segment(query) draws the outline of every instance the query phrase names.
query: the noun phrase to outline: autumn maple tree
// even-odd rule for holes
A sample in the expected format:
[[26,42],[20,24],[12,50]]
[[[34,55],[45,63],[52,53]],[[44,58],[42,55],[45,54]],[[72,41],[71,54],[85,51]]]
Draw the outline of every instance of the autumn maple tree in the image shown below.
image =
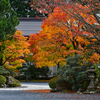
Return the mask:
[[[47,66],[52,66],[62,61],[64,61],[67,56],[71,54],[71,55],[77,53],[81,53],[84,55],[89,54],[89,52],[92,52],[88,59],[87,60],[93,61],[97,62],[100,58],[100,35],[100,22],[99,22],[97,13],[99,10],[99,5],[98,0],[93,1],[95,0],[90,1],[84,0],[88,2],[84,5],[79,3],[68,2],[70,3],[64,3],[58,2],[60,3],[59,7],[54,8],[53,13],[50,13],[47,19],[43,21],[42,28],[43,30],[39,32],[41,33],[36,34],[32,34],[30,37],[29,42],[31,45],[31,52],[33,52],[33,58],[35,59],[37,66],[40,66],[38,67],[49,65]],[[92,43],[96,43],[94,47],[93,45],[88,48],[86,47]],[[97,46],[99,47],[97,51]],[[94,58],[95,56],[96,58],[96,59]],[[95,59],[90,59],[93,58]],[[45,0],[44,1],[45,3]]]
[[[72,37],[71,38],[69,37],[72,43],[73,43],[74,49],[77,49],[78,45],[78,41],[76,41],[76,37],[79,36],[80,36],[87,39],[89,43],[90,42],[92,44],[91,46],[92,48],[90,49],[89,47],[89,52],[93,52],[92,53],[94,56],[96,52],[98,61],[100,58],[100,32],[99,34],[100,30],[99,32],[100,27],[99,29],[100,26],[99,21],[94,17],[96,16],[92,16],[94,15],[89,12],[91,12],[87,6],[85,6],[78,4],[74,5],[76,4],[72,5],[68,4],[66,7],[66,8],[61,7],[57,7],[55,8],[53,13],[51,15],[50,13],[51,19],[52,19],[56,22],[54,23],[57,23],[57,27],[58,27],[63,30],[66,31],[66,34],[72,34]],[[64,26],[65,28],[65,29],[63,28]],[[83,44],[82,44],[83,46],[85,45]],[[76,47],[75,45],[76,42]]]
[[[73,55],[75,53],[80,53],[84,52],[81,50],[84,49],[80,46],[82,45],[80,45],[79,50],[75,50],[71,41],[70,40],[69,38],[68,40],[66,33],[64,34],[65,33],[61,34],[60,31],[62,31],[58,29],[58,31],[53,30],[53,31],[52,30],[52,27],[51,30],[47,30],[50,31],[54,32],[56,33],[51,34],[53,33],[49,33],[46,35],[47,34],[42,34],[42,32],[41,32],[38,34],[32,34],[30,37],[29,42],[31,45],[31,52],[33,52],[33,59],[34,59],[37,66],[38,67],[48,66],[51,67],[57,65],[55,64],[64,65],[65,63],[65,58],[69,56],[69,55]],[[86,40],[82,39],[83,38],[79,37],[76,39],[81,39],[80,43],[83,42],[85,45]],[[63,35],[63,37],[60,36]],[[35,40],[36,38],[36,42]]]
[[42,17],[47,17],[49,13],[52,13],[55,7],[60,6],[58,5],[62,5],[59,3],[64,3],[62,1],[66,2],[66,0],[32,0],[31,5],[31,6],[35,8],[37,12],[41,13],[45,16]]
[[[33,0],[33,6],[35,7],[40,11],[42,12],[40,13],[45,13],[43,12],[50,14],[54,17],[55,17],[55,19],[60,21],[59,18],[58,18],[51,13],[54,11],[54,8],[58,7],[59,8],[68,15],[69,18],[73,18],[73,20],[77,21],[75,20],[79,21],[75,23],[79,25],[80,24],[81,24],[81,28],[84,29],[84,33],[88,32],[89,35],[89,32],[96,38],[99,40],[100,40],[99,38],[100,36],[98,35],[100,35],[98,31],[99,31],[99,24],[100,22],[98,14],[100,10],[99,5],[100,7],[100,3],[99,0],[74,0],[76,2],[73,2],[73,0],[48,0]],[[65,23],[68,25],[65,25],[69,28],[71,28],[67,26],[70,26],[70,25],[69,23]],[[57,10],[58,12],[56,13],[59,13],[59,9]],[[76,34],[77,32],[78,34],[78,32],[74,30]],[[79,1],[80,1],[80,3],[76,3]],[[51,8],[53,8],[53,9],[52,11]],[[72,24],[71,27],[72,26],[73,26]],[[68,22],[68,19],[67,20]]]
[[29,47],[29,45],[27,41],[26,42],[27,38],[21,35],[23,34],[22,31],[16,31],[14,37],[13,35],[13,39],[11,40],[5,40],[4,42],[0,42],[0,46],[2,47],[3,46],[4,47],[1,51],[3,58],[2,56],[3,59],[1,63],[0,64],[1,65],[7,67],[5,68],[16,70],[16,68],[20,67],[23,65],[21,64],[25,62],[23,58],[22,60],[21,57],[23,57],[29,53],[28,45]]
[[[82,47],[83,43],[85,45],[89,44],[86,39],[84,39],[81,37],[79,37],[73,38],[73,36],[70,30],[68,34],[67,34],[65,30],[66,28],[65,26],[60,23],[56,20],[54,19],[56,18],[51,16],[51,15],[45,20],[44,21],[41,27],[42,27],[43,30],[39,32],[41,33],[35,34],[31,34],[31,35],[29,39],[29,43],[31,44],[31,52],[33,52],[33,58],[36,62],[36,65],[39,67],[48,66],[50,67],[55,66],[55,65],[60,63],[61,65],[65,64],[65,58],[71,54],[78,53],[79,53],[83,52],[83,48],[86,46]],[[67,14],[61,11],[63,10],[60,10],[60,13],[59,11],[58,16],[61,20],[63,23],[63,20],[66,21],[66,17],[65,16],[65,20],[62,16]],[[77,48],[76,40],[79,41],[78,47]],[[58,23],[61,27],[62,28],[57,27]],[[56,15],[56,12],[53,13]]]

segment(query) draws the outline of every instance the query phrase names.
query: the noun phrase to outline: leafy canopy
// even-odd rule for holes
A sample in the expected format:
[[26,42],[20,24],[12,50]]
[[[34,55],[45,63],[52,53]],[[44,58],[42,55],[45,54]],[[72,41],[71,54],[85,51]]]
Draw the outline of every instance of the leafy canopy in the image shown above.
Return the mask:
[[[33,52],[33,58],[36,62],[37,67],[41,67],[45,65],[52,66],[53,66],[60,62],[64,61],[66,57],[67,57],[71,54],[72,55],[76,53],[81,53],[85,55],[90,52],[91,52],[92,48],[87,48],[87,45],[90,45],[91,41],[99,41],[99,32],[97,35],[96,29],[99,29],[100,26],[98,20],[93,15],[91,10],[86,6],[84,6],[80,4],[69,3],[64,6],[60,6],[55,8],[52,14],[50,14],[46,20],[45,19],[42,25],[42,31],[39,32],[41,33],[36,34],[32,34],[30,37],[29,42],[31,45],[31,52]],[[89,60],[96,61],[97,61],[100,59],[99,53],[95,52],[92,51],[91,55],[87,55],[90,57],[85,59]],[[96,56],[98,58],[91,59],[89,58]],[[95,37],[97,39],[91,39],[91,37]],[[98,23],[96,26],[95,23]],[[65,64],[64,62],[63,64]]]
[[36,10],[34,8],[34,11],[30,4],[31,2],[31,0],[10,0],[11,8],[16,12],[18,17],[27,17],[28,14],[30,18],[31,17],[35,17],[36,15]]
[[3,45],[5,45],[5,49],[0,52],[2,52],[3,58],[2,65],[6,66],[5,67],[9,69],[14,69],[15,71],[17,67],[21,67],[23,65],[21,64],[25,62],[24,59],[21,58],[25,56],[25,55],[29,55],[27,54],[31,52],[29,51],[28,47],[29,45],[27,41],[26,42],[27,38],[21,35],[23,34],[22,31],[16,31],[16,32],[12,40],[7,40],[3,42],[1,42],[0,46]]

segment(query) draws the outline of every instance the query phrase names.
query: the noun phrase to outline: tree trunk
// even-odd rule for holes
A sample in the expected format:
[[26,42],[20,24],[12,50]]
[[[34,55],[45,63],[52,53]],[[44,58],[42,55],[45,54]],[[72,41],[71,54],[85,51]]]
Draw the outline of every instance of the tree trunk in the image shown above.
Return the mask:
[[60,67],[59,62],[57,64],[57,69]]
[[0,58],[0,66],[2,66],[3,58]]
[[0,46],[0,66],[2,66],[3,59],[2,50],[2,46]]

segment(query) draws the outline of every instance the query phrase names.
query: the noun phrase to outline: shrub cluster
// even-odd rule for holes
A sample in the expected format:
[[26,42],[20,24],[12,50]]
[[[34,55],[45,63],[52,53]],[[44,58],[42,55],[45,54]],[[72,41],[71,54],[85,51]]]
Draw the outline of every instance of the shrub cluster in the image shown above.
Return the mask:
[[86,62],[82,56],[78,54],[77,55],[71,56],[66,59],[66,63],[65,65],[60,67],[59,69],[58,67],[57,74],[58,76],[50,80],[49,84],[50,88],[55,89],[55,88],[59,90],[59,89],[62,90],[60,89],[65,90],[70,90],[68,91],[72,90],[77,91],[80,89],[83,91],[85,91],[87,87],[88,86],[90,81],[88,77],[88,74],[87,69],[93,65],[89,62]]
[[18,77],[19,80],[26,80],[27,78],[27,76],[29,76],[29,80],[34,79],[39,79],[40,77],[43,78],[48,78],[48,76],[51,72],[51,70],[46,66],[47,67],[37,68],[34,63],[33,65],[27,62],[27,64],[23,64],[23,65],[20,69],[20,74],[24,74]]
[[71,56],[66,59],[66,65],[65,65],[61,67],[57,70],[58,76],[59,77],[64,81],[66,81],[65,85],[66,83],[66,89],[75,90],[76,91],[80,88],[83,90],[85,90],[87,87],[89,83],[88,72],[86,71],[91,65],[91,63],[89,62],[84,61],[84,58],[80,55],[76,54],[78,55]]

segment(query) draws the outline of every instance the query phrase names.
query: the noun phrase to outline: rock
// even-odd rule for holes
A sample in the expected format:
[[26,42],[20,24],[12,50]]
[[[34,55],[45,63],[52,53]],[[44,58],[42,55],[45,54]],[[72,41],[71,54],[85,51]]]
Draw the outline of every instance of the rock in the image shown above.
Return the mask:
[[14,83],[14,78],[11,76],[6,76],[7,80],[7,84]]
[[3,66],[0,66],[0,75],[1,75],[5,76],[7,80],[6,83],[7,86],[16,86],[14,87],[19,86],[21,86],[20,81],[19,81],[12,76],[16,76],[15,72],[11,71],[13,70],[7,69]]
[[10,87],[14,87],[21,86],[20,81],[16,79],[12,76],[6,76],[7,81],[6,84]]

